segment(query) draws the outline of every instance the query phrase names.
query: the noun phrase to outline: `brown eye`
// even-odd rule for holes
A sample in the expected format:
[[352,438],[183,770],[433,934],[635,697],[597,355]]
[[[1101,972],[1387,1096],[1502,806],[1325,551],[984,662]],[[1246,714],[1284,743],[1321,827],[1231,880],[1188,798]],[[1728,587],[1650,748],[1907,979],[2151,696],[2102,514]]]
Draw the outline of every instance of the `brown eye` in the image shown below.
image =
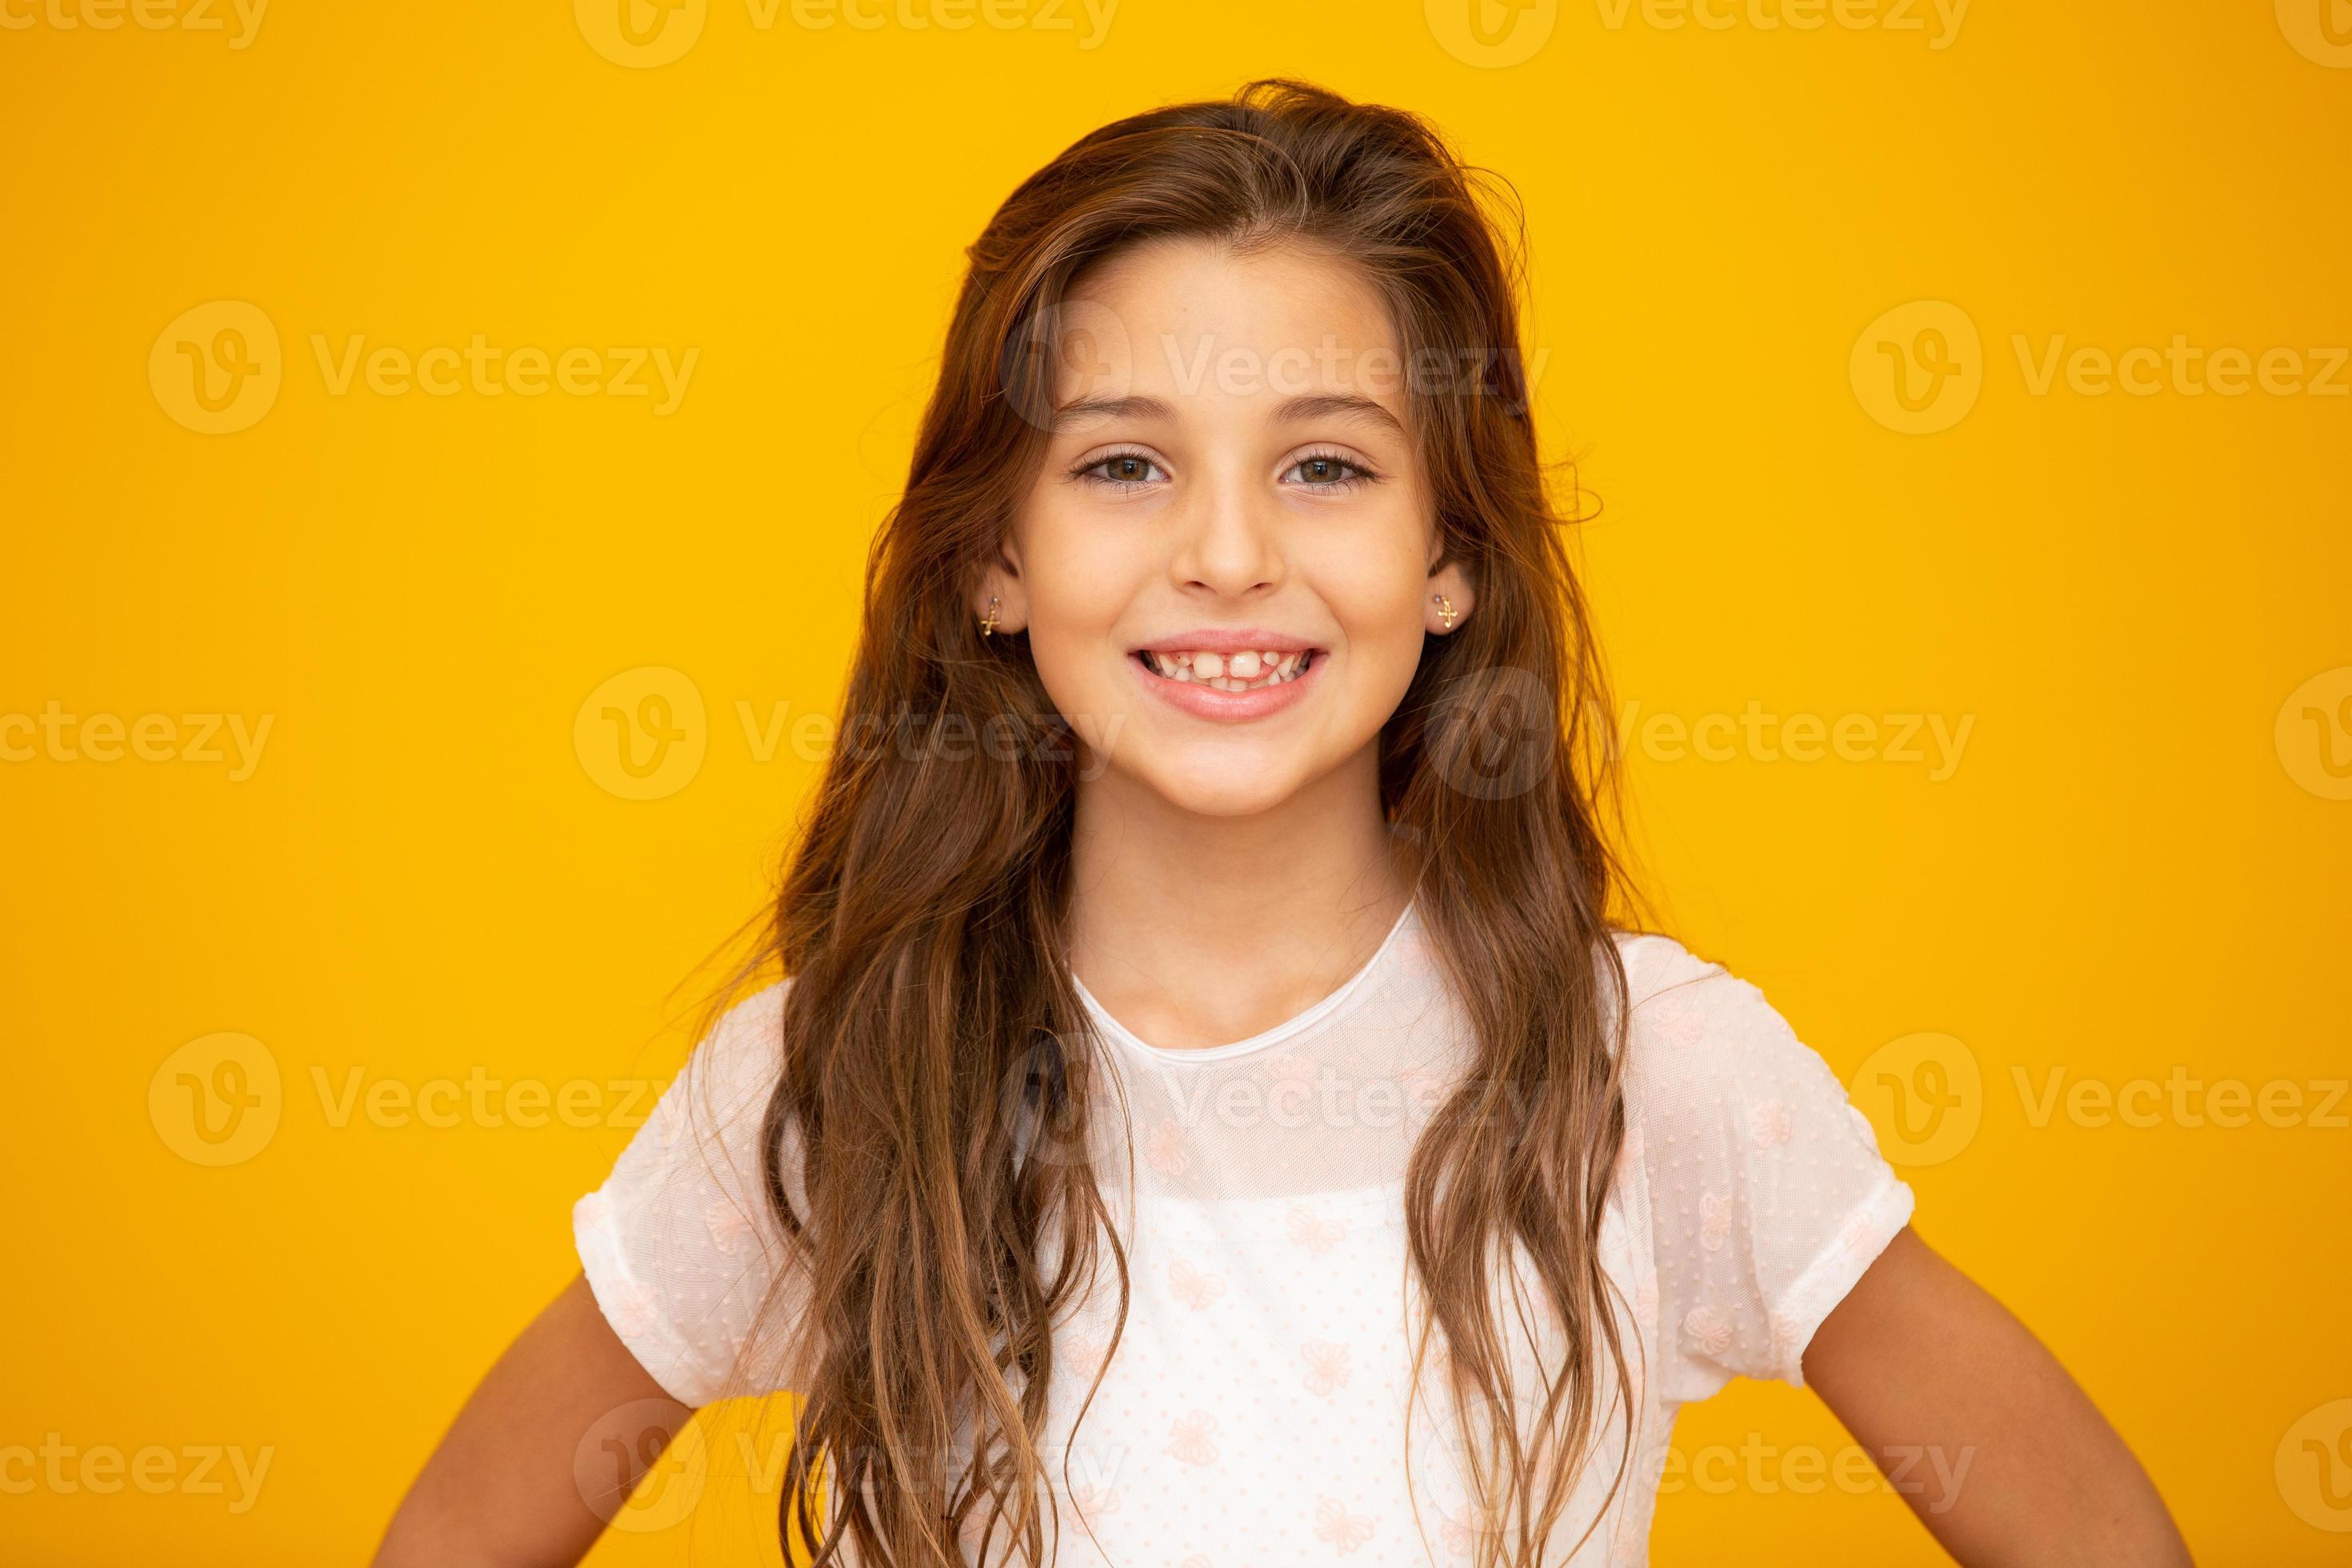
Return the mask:
[[1145,485],[1166,478],[1165,472],[1148,456],[1139,453],[1115,453],[1085,464],[1076,472],[1078,478],[1121,488]]
[[1359,463],[1335,455],[1325,454],[1308,456],[1293,464],[1286,474],[1296,477],[1294,482],[1307,487],[1326,489],[1345,487],[1372,477],[1370,471]]

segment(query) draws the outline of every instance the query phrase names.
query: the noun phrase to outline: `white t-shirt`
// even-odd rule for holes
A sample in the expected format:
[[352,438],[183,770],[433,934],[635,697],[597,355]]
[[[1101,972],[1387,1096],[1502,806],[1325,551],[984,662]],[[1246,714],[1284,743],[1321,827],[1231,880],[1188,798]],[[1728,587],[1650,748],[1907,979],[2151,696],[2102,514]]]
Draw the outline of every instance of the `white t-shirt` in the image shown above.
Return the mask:
[[[1469,1061],[1468,1037],[1411,906],[1371,959],[1338,990],[1297,1017],[1246,1040],[1202,1050],[1154,1048],[1080,994],[1125,1086],[1135,1135],[1132,1191],[1121,1159],[1097,1159],[1098,1179],[1129,1252],[1131,1296],[1123,1338],[1074,1440],[1070,1425],[1109,1341],[1115,1281],[1059,1331],[1043,1455],[1058,1497],[1061,1564],[1216,1568],[1344,1561],[1351,1567],[1471,1561],[1473,1510],[1435,1335],[1406,1436],[1412,1344],[1402,1180],[1413,1138]],[[1801,1355],[1820,1322],[1910,1217],[1913,1201],[1832,1072],[1753,987],[1663,936],[1619,936],[1632,1001],[1626,1142],[1600,1239],[1635,1380],[1634,1458],[1616,1498],[1594,1524],[1624,1445],[1612,1367],[1598,1368],[1601,1442],[1550,1542],[1557,1553],[1591,1530],[1574,1564],[1641,1563],[1675,1409],[1743,1375],[1801,1384]],[[600,1189],[576,1205],[575,1237],[591,1287],[619,1336],[673,1397],[698,1405],[730,1391],[721,1385],[784,1253],[759,1201],[757,1130],[779,1060],[780,984],[739,1005],[702,1045]],[[1520,1398],[1532,1405],[1560,1355],[1539,1323],[1532,1337],[1502,1317]],[[779,1364],[767,1388],[793,1387],[796,1370]]]

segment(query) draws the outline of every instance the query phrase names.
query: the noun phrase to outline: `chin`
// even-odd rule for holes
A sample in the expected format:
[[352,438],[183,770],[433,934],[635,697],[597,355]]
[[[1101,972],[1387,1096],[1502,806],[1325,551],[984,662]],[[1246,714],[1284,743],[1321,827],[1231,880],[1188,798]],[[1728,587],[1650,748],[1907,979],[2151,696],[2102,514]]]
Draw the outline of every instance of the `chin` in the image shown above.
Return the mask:
[[1292,766],[1265,766],[1260,760],[1229,748],[1184,748],[1184,754],[1140,759],[1129,774],[1135,783],[1180,810],[1203,817],[1238,819],[1257,816],[1279,806],[1294,797],[1307,782]]

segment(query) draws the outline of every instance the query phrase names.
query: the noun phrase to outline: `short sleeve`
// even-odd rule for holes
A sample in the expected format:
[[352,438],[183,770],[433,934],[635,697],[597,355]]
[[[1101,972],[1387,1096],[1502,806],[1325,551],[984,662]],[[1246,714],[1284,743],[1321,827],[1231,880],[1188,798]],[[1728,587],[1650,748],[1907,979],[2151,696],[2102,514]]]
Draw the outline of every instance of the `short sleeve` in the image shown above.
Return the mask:
[[[782,1064],[782,1016],[786,984],[769,987],[732,1006],[701,1042],[625,1149],[603,1185],[578,1200],[572,1211],[574,1240],[588,1284],[609,1324],[650,1375],[674,1398],[698,1408],[728,1393],[765,1393],[790,1386],[790,1357],[780,1356],[768,1387],[728,1387],[740,1353],[757,1329],[762,1349],[795,1335],[806,1296],[790,1286],[802,1274],[766,1205],[761,1171],[761,1128]],[[786,1141],[788,1193],[799,1202],[796,1145]]]
[[1674,1404],[1705,1398],[1739,1375],[1802,1384],[1801,1356],[1816,1329],[1912,1216],[1914,1194],[1880,1153],[1871,1129],[1822,1056],[1802,1043],[1759,989],[1662,936],[1644,935],[1622,942],[1632,1010],[1627,1080],[1629,1162],[1646,1178],[1656,1269],[1663,1397]]

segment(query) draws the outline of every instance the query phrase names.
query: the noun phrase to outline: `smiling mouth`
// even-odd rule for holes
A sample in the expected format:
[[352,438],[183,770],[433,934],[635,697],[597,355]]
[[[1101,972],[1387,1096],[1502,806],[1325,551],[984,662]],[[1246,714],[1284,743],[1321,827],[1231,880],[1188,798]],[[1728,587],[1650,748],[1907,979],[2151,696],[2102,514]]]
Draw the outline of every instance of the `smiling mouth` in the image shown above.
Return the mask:
[[1247,650],[1228,654],[1202,651],[1142,649],[1133,655],[1154,676],[1181,684],[1194,684],[1223,691],[1238,692],[1265,689],[1292,682],[1305,675],[1322,656],[1322,649],[1308,649],[1291,652]]

